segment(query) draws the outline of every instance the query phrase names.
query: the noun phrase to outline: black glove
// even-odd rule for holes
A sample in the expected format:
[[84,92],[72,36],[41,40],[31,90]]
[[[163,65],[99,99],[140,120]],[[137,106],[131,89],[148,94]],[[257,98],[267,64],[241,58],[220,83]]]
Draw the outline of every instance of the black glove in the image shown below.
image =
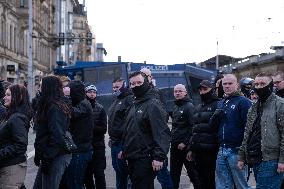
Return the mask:
[[51,167],[51,161],[49,160],[42,160],[41,165],[41,171],[43,174],[48,175],[50,173]]
[[216,109],[213,115],[214,118],[221,119],[219,118],[223,117],[224,113],[225,112],[221,109]]
[[38,167],[40,166],[40,156],[39,155],[35,155],[34,160],[35,165]]

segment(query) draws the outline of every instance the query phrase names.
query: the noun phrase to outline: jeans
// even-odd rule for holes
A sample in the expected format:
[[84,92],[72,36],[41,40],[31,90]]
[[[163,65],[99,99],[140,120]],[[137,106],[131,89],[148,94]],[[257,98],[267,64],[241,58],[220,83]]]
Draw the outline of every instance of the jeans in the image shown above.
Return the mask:
[[157,179],[161,185],[162,187],[162,189],[173,189],[173,183],[169,172],[167,168],[168,164],[168,160],[166,160],[163,165],[162,169],[157,173]]
[[71,154],[65,154],[67,155],[62,155],[55,158],[52,162],[50,169],[50,173],[47,175],[42,173],[41,170],[41,166],[39,167],[35,181],[33,188],[34,189],[58,189],[60,184],[60,182],[64,173],[64,172],[71,160]]
[[20,186],[24,184],[27,168],[27,162],[22,162],[24,163],[21,163],[5,167],[1,168],[0,169],[0,188],[7,189],[5,188],[12,189],[16,189],[20,188]]
[[121,150],[122,152],[122,145],[120,144],[112,144],[111,149],[112,165],[116,173],[116,188],[119,189],[127,189],[128,181],[128,171],[127,164],[125,159],[118,159],[118,155]]
[[246,180],[247,176],[247,169],[246,165],[242,170],[239,169],[237,165],[238,159],[238,149],[234,148],[226,148],[220,147],[218,152],[216,164],[216,188],[219,189],[234,189],[234,185],[235,185],[237,189],[251,189],[248,185]]
[[86,152],[76,153],[72,154],[72,159],[63,177],[62,184],[66,187],[62,187],[60,188],[76,189],[85,189],[84,184],[85,174],[87,167],[88,163],[91,161],[93,152],[91,149],[90,151]]
[[262,161],[262,162],[257,164],[253,164],[253,168],[256,180],[256,189],[278,189],[280,188],[283,177],[283,174],[279,174],[277,171],[278,165],[278,160],[272,160],[268,161]]

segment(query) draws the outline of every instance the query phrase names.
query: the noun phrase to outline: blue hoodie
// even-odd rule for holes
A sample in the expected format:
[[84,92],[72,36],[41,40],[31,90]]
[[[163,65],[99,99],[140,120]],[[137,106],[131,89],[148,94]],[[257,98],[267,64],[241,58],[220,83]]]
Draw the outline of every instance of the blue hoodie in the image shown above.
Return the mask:
[[220,121],[219,129],[218,134],[218,138],[220,146],[230,148],[240,147],[243,139],[245,126],[246,126],[247,116],[248,111],[251,106],[251,102],[248,98],[236,94],[228,97],[222,100],[218,103],[218,109],[222,109],[224,113]]

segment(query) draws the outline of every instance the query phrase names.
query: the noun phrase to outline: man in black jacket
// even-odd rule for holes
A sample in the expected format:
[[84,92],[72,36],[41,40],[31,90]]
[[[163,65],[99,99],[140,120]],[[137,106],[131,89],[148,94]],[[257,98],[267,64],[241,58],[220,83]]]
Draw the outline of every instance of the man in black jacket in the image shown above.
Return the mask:
[[[88,84],[85,89],[87,98],[91,104],[93,108],[94,125],[93,134],[93,156],[92,160],[89,164],[87,170],[85,179],[85,183],[86,189],[106,189],[106,184],[104,171],[106,168],[105,144],[104,140],[104,136],[107,130],[107,118],[105,110],[104,111],[103,106],[96,101],[97,91],[96,86],[92,84]],[[95,184],[94,186],[93,175],[95,179]]]
[[190,150],[188,154],[187,159],[191,159],[193,154],[197,169],[198,175],[202,185],[202,189],[215,189],[215,171],[216,161],[218,149],[217,130],[212,129],[209,124],[210,119],[217,107],[218,99],[214,92],[214,87],[212,83],[207,80],[203,80],[198,87],[201,99],[201,103],[195,109],[193,117],[194,124],[193,126],[192,135],[188,149]]
[[77,146],[77,150],[72,155],[72,159],[68,167],[64,176],[63,184],[67,184],[66,185],[68,189],[72,189],[83,188],[84,184],[84,178],[86,169],[89,162],[91,161],[93,152],[92,142],[93,138],[93,132],[92,132],[94,124],[93,117],[93,112],[91,103],[86,99],[85,94],[85,85],[80,81],[71,81],[69,85],[70,89],[70,95],[72,102],[72,114],[70,126],[70,130],[74,141]]
[[124,79],[118,78],[113,81],[113,94],[115,95],[115,99],[109,108],[108,114],[109,118],[108,127],[108,131],[110,138],[109,146],[111,147],[112,165],[116,173],[116,189],[127,189],[127,180],[128,176],[127,165],[126,161],[118,158],[119,153],[122,151],[122,136],[124,128],[124,125],[127,114],[127,110],[133,102],[133,97],[132,93],[125,83]]
[[125,129],[123,137],[123,150],[122,157],[128,161],[129,172],[132,184],[132,188],[137,189],[154,189],[154,184],[155,172],[161,170],[164,162],[167,158],[170,142],[170,132],[166,120],[167,116],[166,112],[159,101],[153,96],[155,95],[151,89],[145,75],[141,72],[135,72],[129,76],[130,82],[130,86],[135,97],[135,101],[128,113],[125,123]]
[[186,150],[189,140],[192,134],[193,119],[193,115],[194,107],[187,95],[187,91],[184,85],[178,84],[174,87],[175,105],[173,109],[172,119],[171,142],[170,172],[173,182],[173,188],[178,189],[179,187],[180,177],[183,165],[185,165],[189,177],[194,186],[195,189],[200,189],[200,184],[196,170],[194,161],[187,161],[186,158],[187,151]]

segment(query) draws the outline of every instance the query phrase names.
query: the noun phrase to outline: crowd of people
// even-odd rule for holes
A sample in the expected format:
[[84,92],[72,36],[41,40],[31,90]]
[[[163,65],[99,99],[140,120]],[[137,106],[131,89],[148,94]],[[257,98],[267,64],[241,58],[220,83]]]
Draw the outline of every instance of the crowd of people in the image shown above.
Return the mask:
[[[188,176],[195,189],[250,189],[248,182],[249,169],[253,169],[257,189],[270,189],[284,188],[283,180],[284,166],[284,72],[280,71],[272,75],[261,73],[254,78],[242,78],[239,83],[236,76],[232,74],[217,75],[215,82],[204,80],[200,82],[198,89],[201,100],[200,104],[194,105],[188,94],[187,88],[182,84],[175,84],[173,92],[174,98],[174,105],[171,112],[167,112],[165,99],[162,92],[153,85],[153,78],[149,69],[144,69],[130,74],[128,86],[125,78],[116,78],[112,84],[114,99],[110,107],[104,107],[96,101],[97,89],[94,83],[84,83],[76,80],[72,81],[67,77],[49,75],[42,78],[37,95],[30,104],[29,95],[25,86],[1,81],[0,86],[0,119],[0,189],[15,189],[24,188],[24,181],[27,170],[27,161],[26,154],[28,142],[28,134],[31,124],[36,134],[34,164],[39,167],[33,189],[106,189],[105,171],[106,167],[105,145],[105,135],[108,131],[113,168],[116,174],[116,189],[154,189],[154,181],[156,177],[163,189],[179,189],[181,173],[184,165]],[[171,130],[168,123],[170,118],[172,123]],[[168,153],[169,157],[170,169],[168,169]]]

